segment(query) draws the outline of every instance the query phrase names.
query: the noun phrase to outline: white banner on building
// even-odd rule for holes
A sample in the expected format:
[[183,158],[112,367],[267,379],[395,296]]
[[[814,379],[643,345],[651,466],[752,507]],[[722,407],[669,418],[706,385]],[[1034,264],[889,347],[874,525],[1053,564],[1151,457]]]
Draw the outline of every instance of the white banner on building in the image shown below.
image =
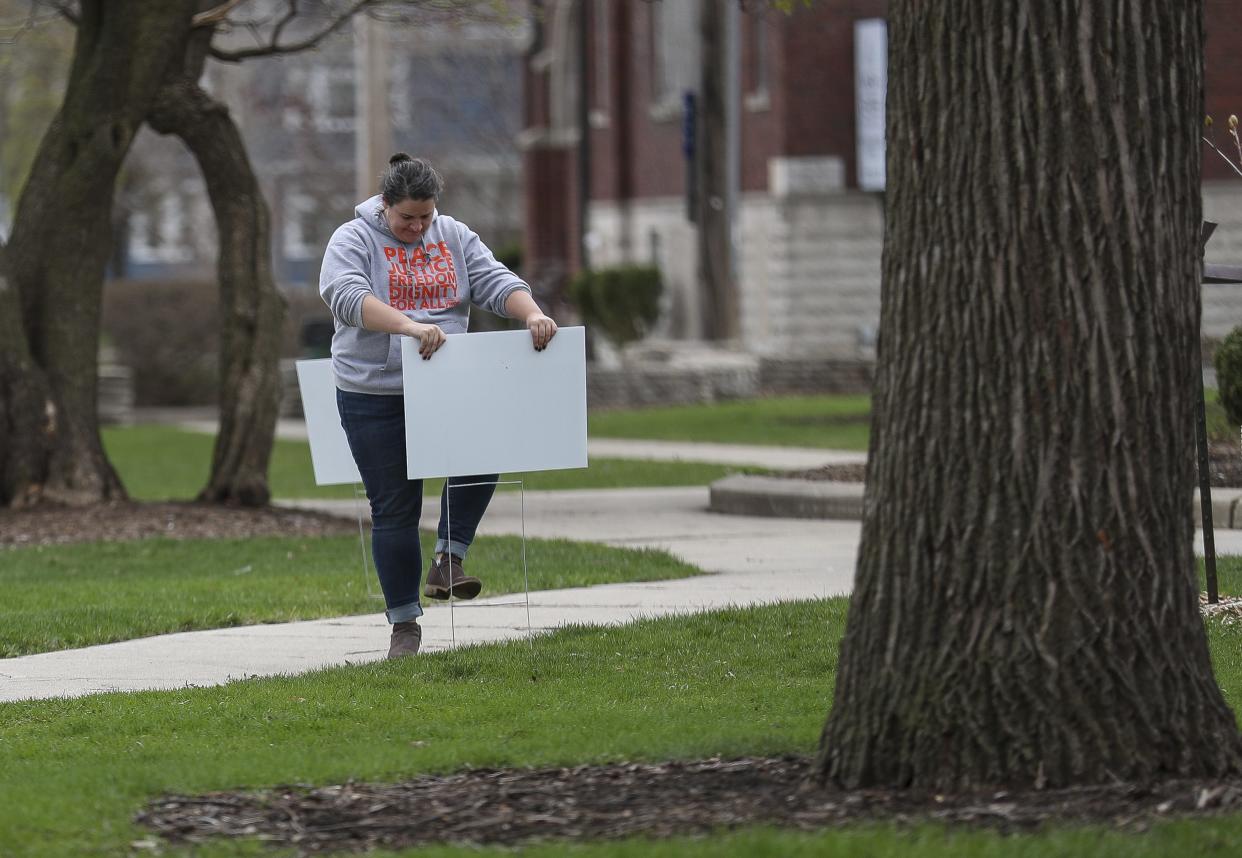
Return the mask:
[[885,128],[887,73],[887,25],[885,19],[863,19],[855,22],[855,70],[856,92],[857,160],[858,186],[864,190],[879,191],[885,188]]

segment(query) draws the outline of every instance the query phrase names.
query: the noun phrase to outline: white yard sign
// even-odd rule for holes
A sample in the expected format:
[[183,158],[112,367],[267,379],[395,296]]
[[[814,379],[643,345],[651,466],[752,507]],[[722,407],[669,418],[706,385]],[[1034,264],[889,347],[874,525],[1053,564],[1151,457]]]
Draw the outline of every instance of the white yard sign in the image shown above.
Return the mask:
[[[528,330],[452,335],[429,362],[417,355],[417,340],[402,338],[406,420],[407,467],[410,478],[440,477],[587,467],[585,333],[582,327],[561,328],[543,353],[534,351]],[[330,359],[298,361],[296,365],[317,485],[361,483],[339,416]]]
[[544,352],[535,352],[528,330],[451,335],[429,361],[422,360],[417,351],[418,341],[406,337],[402,341],[408,477],[417,478],[578,468],[587,467],[585,328],[577,327],[560,328]]
[[336,397],[336,387],[330,359],[296,361],[296,367],[311,453],[312,463],[316,485],[361,483],[360,477],[339,418]]

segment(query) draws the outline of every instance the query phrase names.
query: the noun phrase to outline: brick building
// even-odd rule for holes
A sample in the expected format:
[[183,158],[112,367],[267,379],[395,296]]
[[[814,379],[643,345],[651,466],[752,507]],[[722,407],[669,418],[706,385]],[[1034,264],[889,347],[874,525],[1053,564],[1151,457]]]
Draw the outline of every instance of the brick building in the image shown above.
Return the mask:
[[[726,22],[721,43],[726,116],[727,180],[717,191],[731,223],[732,271],[740,306],[740,346],[753,356],[866,357],[878,322],[883,221],[882,181],[874,182],[875,164],[859,165],[860,151],[874,161],[878,151],[860,140],[861,112],[875,114],[874,25],[886,13],[886,0],[794,3],[788,14],[761,0],[546,0],[536,23],[524,73],[525,269],[532,282],[549,290],[582,265],[584,254],[593,266],[654,261],[664,273],[667,294],[657,337],[695,342],[707,334],[696,247],[697,229],[688,217],[687,178],[694,175],[688,160],[683,94],[700,90],[700,2],[719,2]],[[1242,112],[1242,79],[1236,75],[1235,47],[1242,32],[1242,8],[1230,0],[1207,0],[1207,99],[1220,131],[1225,116]],[[1242,263],[1242,181],[1215,154],[1204,149],[1204,216],[1222,223],[1208,250],[1209,261]],[[1205,290],[1204,331],[1218,337],[1242,321],[1242,287]],[[883,90],[883,42],[878,59]]]

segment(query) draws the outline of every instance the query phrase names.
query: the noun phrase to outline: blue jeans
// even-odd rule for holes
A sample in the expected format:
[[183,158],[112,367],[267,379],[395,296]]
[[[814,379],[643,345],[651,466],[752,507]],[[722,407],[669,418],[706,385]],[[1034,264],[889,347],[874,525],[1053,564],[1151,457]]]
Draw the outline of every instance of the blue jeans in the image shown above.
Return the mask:
[[[336,390],[340,420],[369,498],[372,521],[372,554],[387,607],[386,616],[391,623],[411,621],[424,613],[419,600],[421,579],[421,548],[418,529],[422,506],[423,481],[406,477],[404,397],[399,395],[374,395]],[[447,481],[442,494],[436,553],[448,552],[464,558],[494,492],[498,475],[459,476]],[[450,490],[449,485],[481,483]]]

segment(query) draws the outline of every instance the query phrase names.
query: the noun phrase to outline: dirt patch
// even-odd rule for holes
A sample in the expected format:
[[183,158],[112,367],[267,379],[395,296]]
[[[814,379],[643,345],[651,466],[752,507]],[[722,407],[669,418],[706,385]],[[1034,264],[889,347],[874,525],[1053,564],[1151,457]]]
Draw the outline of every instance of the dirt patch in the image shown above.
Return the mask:
[[126,502],[79,508],[42,507],[32,510],[0,509],[0,547],[64,544],[97,541],[124,541],[160,537],[178,539],[245,538],[261,536],[321,536],[357,533],[357,521],[310,511],[285,509],[276,507],[244,508],[192,503],[140,503]]
[[1174,781],[1145,785],[1124,784],[1057,790],[951,795],[879,790],[841,791],[818,788],[809,782],[814,763],[804,756],[520,770],[479,770],[443,777],[424,777],[398,784],[351,783],[320,788],[290,787],[257,792],[220,792],[197,796],[170,796],[155,801],[136,817],[138,823],[176,843],[200,842],[220,837],[259,837],[275,846],[292,847],[302,856],[341,850],[394,849],[433,843],[510,845],[542,840],[604,840],[640,835],[661,838],[760,824],[810,830],[868,821],[935,822],[1012,831],[1035,830],[1046,824],[1097,824],[1140,830],[1156,819],[1237,811],[1242,805],[1242,781]]
[[[1209,450],[1210,477],[1211,487],[1232,488],[1242,488],[1242,451],[1237,443],[1211,443]],[[780,476],[791,479],[818,481],[865,482],[865,464],[839,464],[804,470],[786,472]],[[1196,472],[1196,486],[1198,477]]]

